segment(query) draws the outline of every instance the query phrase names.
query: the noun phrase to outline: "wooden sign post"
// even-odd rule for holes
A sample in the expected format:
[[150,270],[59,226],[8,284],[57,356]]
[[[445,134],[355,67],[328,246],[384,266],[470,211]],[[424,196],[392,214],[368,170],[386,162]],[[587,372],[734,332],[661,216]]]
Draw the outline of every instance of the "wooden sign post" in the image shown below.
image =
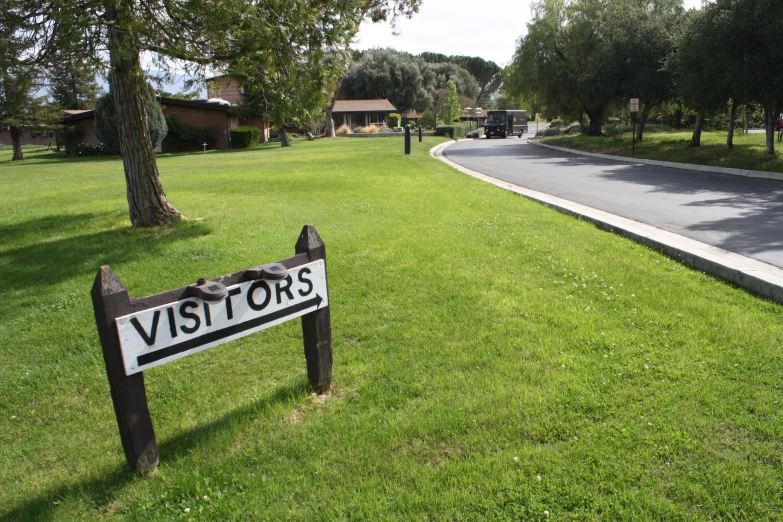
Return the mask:
[[131,299],[124,285],[107,265],[99,269],[91,292],[96,320],[121,439],[127,462],[134,471],[143,474],[154,470],[158,462],[158,448],[147,402],[143,371],[301,316],[308,379],[313,389],[320,393],[328,391],[332,377],[332,340],[327,286],[325,245],[314,228],[308,224],[303,229],[296,244],[294,256],[274,263],[244,270],[199,283],[198,287],[187,286],[139,299]]

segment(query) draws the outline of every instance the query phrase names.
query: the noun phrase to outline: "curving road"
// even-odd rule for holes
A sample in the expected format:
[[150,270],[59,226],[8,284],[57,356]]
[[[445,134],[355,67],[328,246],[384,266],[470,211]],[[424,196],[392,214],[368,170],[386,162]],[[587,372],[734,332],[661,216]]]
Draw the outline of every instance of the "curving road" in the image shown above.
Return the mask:
[[520,186],[542,192],[650,225],[686,237],[783,268],[783,182],[619,162],[556,151],[529,144],[526,138],[490,139],[483,138],[458,142],[445,149],[443,155],[459,165]]

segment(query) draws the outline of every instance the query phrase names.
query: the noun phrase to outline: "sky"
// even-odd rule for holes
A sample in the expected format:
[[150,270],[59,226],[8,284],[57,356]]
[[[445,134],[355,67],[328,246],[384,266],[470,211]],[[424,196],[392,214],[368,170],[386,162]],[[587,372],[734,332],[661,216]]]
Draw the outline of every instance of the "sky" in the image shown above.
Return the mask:
[[[363,23],[352,47],[359,50],[388,47],[414,54],[433,52],[449,55],[477,56],[495,62],[502,67],[509,64],[515,51],[517,39],[526,31],[526,24],[531,20],[530,7],[532,0],[492,0],[485,3],[475,0],[423,0],[420,10],[411,20],[403,19],[397,23],[398,36],[393,35],[389,23],[374,24],[367,22]],[[683,0],[686,8],[699,8],[703,0]]]

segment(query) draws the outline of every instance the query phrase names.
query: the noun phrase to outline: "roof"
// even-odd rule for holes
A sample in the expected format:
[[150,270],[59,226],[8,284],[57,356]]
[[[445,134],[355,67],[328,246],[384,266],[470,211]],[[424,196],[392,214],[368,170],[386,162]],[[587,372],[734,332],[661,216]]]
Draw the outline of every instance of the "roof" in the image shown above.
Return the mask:
[[332,111],[335,112],[396,112],[396,108],[386,99],[377,99],[373,100],[339,100],[335,101]]
[[62,112],[64,112],[65,116],[63,120],[65,122],[70,122],[93,118],[94,116],[94,110],[66,110]]
[[165,105],[180,106],[198,108],[209,110],[213,110],[225,112],[229,110],[230,106],[216,101],[200,100],[186,100],[177,98],[157,97],[160,104]]

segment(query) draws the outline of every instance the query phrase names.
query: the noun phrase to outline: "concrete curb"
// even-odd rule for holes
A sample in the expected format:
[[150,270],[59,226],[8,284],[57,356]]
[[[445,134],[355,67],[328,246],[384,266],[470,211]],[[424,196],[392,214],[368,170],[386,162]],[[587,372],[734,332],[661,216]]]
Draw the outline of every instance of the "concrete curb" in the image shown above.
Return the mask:
[[667,255],[692,267],[720,278],[778,303],[783,303],[783,269],[743,256],[641,223],[540,192],[528,189],[491,177],[461,166],[449,160],[442,155],[443,149],[456,142],[451,141],[434,146],[430,151],[430,155],[461,172],[564,213],[592,223],[599,228],[626,237],[663,252]]
[[559,151],[585,156],[611,160],[622,162],[658,166],[662,167],[731,175],[754,178],[770,179],[783,181],[783,173],[718,167],[654,160],[634,158],[594,153],[563,147],[559,147],[542,143],[528,139],[529,143],[537,146]]

